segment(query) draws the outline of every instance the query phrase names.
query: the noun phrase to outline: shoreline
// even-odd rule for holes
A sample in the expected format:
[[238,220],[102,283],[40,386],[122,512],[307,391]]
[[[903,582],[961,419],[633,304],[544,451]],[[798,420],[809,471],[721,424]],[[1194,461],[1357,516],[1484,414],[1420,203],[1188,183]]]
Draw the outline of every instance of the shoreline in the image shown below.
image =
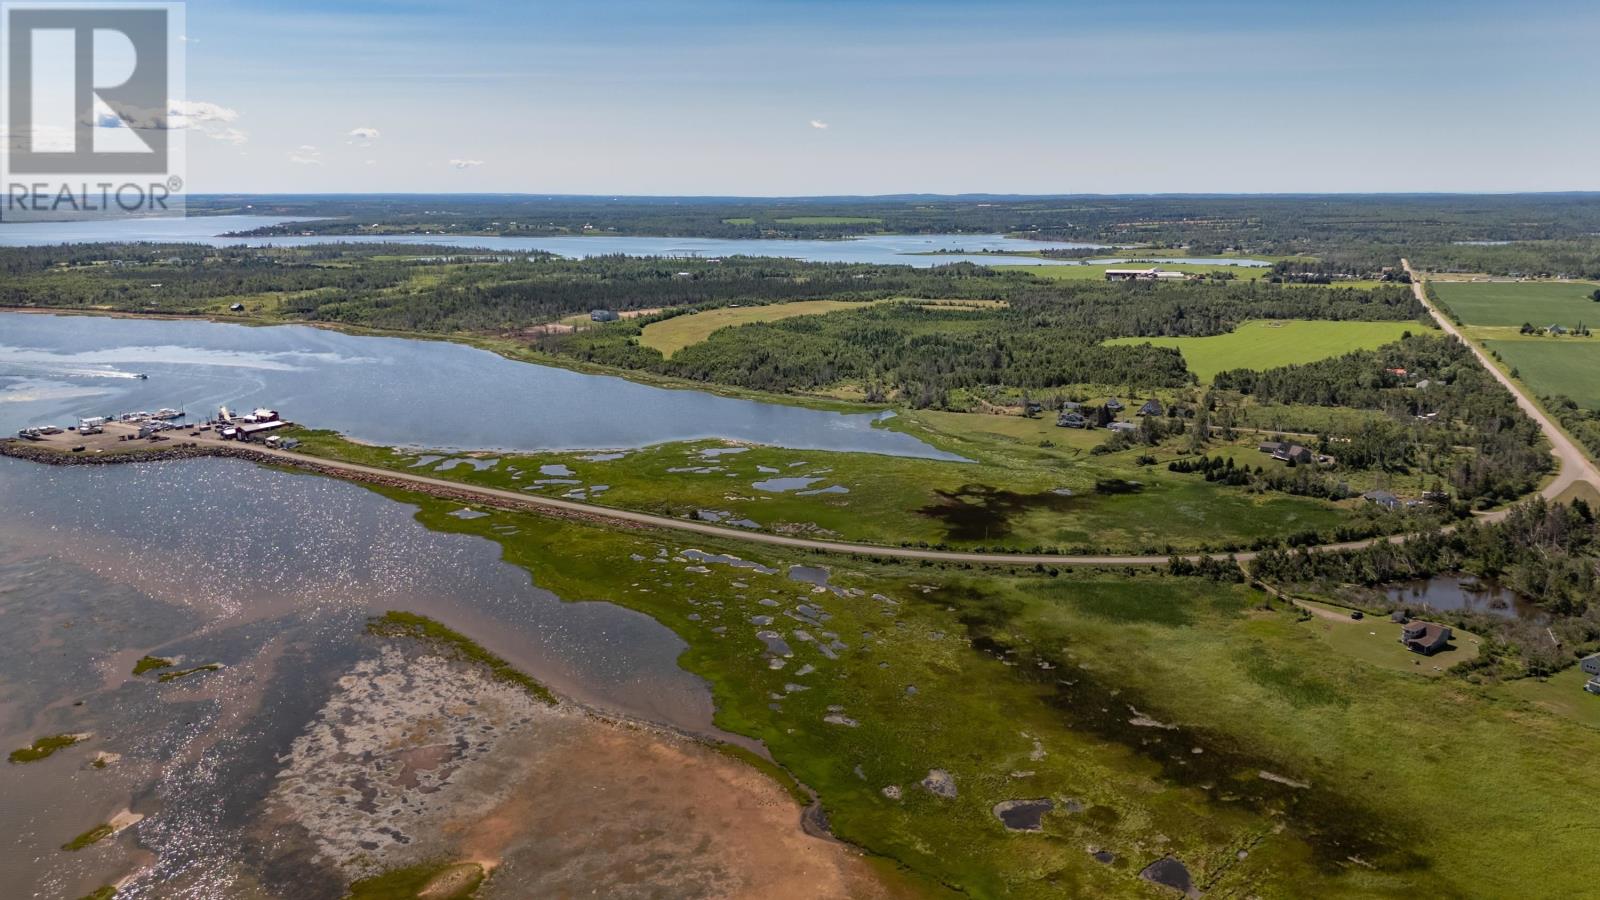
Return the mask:
[[821,395],[778,394],[706,382],[695,382],[640,371],[604,366],[533,351],[511,352],[502,345],[511,339],[505,335],[457,333],[432,333],[375,328],[348,324],[302,320],[281,320],[265,321],[252,317],[210,312],[180,313],[135,311],[76,307],[19,306],[0,304],[0,312],[36,315],[83,316],[156,321],[200,321],[214,324],[264,328],[297,326],[322,329],[352,336],[453,343],[489,353],[511,362],[559,369],[597,377],[612,377],[653,388],[697,392],[719,397],[851,415],[874,415],[887,411],[899,411],[901,407],[888,404],[869,404]]
[[[1163,567],[1175,559],[1193,563],[1204,561],[1252,562],[1262,551],[1145,555],[1088,554],[1079,555],[946,551],[813,539],[728,528],[708,523],[555,498],[530,495],[364,465],[308,456],[290,451],[226,442],[213,438],[177,442],[165,448],[77,454],[57,444],[43,445],[14,438],[0,439],[0,455],[48,465],[110,465],[214,457],[239,459],[263,465],[284,467],[374,486],[419,493],[448,500],[516,511],[533,512],[597,526],[642,529],[660,528],[747,544],[759,544],[804,551],[883,559],[1029,567],[1037,565]],[[1402,533],[1303,548],[1315,552],[1359,549],[1384,543],[1400,544],[1421,535]],[[1474,521],[1493,522],[1505,517],[1506,508],[1477,516]]]

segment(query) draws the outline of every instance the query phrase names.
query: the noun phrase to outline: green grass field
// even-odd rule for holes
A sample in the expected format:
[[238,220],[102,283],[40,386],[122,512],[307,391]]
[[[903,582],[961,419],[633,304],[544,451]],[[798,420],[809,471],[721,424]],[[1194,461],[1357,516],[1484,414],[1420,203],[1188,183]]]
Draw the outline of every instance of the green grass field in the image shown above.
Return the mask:
[[1600,409],[1600,338],[1547,338],[1484,340],[1484,347],[1499,354],[1507,367],[1516,370],[1518,377],[1538,396],[1566,395],[1585,408]]
[[1405,649],[1396,638],[1399,626],[1382,617],[1370,615],[1359,620],[1349,618],[1350,609],[1334,605],[1302,600],[1305,605],[1326,614],[1314,616],[1301,623],[1304,630],[1324,641],[1334,650],[1356,660],[1393,671],[1430,677],[1442,677],[1450,666],[1476,658],[1481,650],[1482,638],[1456,629],[1448,648],[1426,658]]
[[1600,695],[1589,694],[1583,687],[1590,677],[1575,665],[1548,678],[1530,678],[1517,680],[1506,686],[1509,692],[1541,708],[1574,720],[1596,729],[1600,729]]
[[1530,282],[1463,283],[1430,281],[1435,297],[1467,325],[1516,327],[1526,322],[1539,327],[1556,324],[1571,328],[1581,321],[1600,326],[1600,304],[1589,298],[1599,286],[1590,283]]
[[1343,322],[1288,320],[1246,322],[1229,334],[1203,337],[1116,338],[1107,343],[1119,345],[1149,344],[1180,349],[1189,369],[1204,382],[1209,382],[1218,372],[1236,368],[1261,370],[1293,364],[1311,362],[1362,349],[1371,349],[1397,340],[1407,331],[1419,331],[1423,327],[1414,322]]
[[655,349],[669,357],[681,349],[704,340],[718,329],[759,322],[766,322],[799,316],[820,314],[847,309],[856,309],[868,304],[858,302],[827,300],[811,300],[753,306],[726,307],[680,316],[649,324],[643,330],[639,341],[643,346]]

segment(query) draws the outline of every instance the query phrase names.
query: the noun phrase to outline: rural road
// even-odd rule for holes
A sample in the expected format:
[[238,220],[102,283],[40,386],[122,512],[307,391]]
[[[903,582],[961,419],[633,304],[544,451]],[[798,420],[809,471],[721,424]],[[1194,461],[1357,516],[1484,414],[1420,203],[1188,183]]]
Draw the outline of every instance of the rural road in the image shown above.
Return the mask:
[[1523,411],[1541,427],[1550,443],[1559,466],[1556,478],[1541,491],[1542,495],[1552,499],[1559,496],[1576,483],[1585,482],[1600,491],[1600,470],[1587,455],[1533,400],[1522,387],[1495,365],[1485,350],[1462,334],[1459,328],[1428,297],[1421,277],[1412,267],[1408,259],[1402,259],[1402,265],[1410,277],[1414,294],[1444,331],[1460,340],[1469,347],[1482,365],[1512,394]]
[[[423,493],[476,500],[490,506],[545,509],[609,521],[696,534],[727,540],[810,551],[932,561],[1010,565],[1102,565],[1155,566],[1168,564],[1171,555],[1072,555],[947,551],[792,537],[495,488],[392,469],[366,465],[252,444],[242,447],[238,443],[204,435],[183,437],[184,442],[238,456],[245,448],[251,458],[265,462],[276,459],[295,467],[310,467],[329,474],[366,482],[399,483]],[[1316,550],[1356,549],[1381,542],[1400,543],[1408,538],[1403,534],[1318,546]],[[1226,553],[1179,554],[1180,558],[1194,562],[1206,558],[1225,560],[1231,556]],[[1238,562],[1248,562],[1258,557],[1255,551],[1230,554]],[[1491,513],[1481,518],[1494,518],[1501,514]]]

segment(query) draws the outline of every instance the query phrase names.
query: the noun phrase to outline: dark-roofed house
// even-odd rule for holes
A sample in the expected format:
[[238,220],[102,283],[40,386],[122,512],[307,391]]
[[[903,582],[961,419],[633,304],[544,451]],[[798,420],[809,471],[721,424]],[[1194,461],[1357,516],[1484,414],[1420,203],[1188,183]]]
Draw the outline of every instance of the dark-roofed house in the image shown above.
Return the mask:
[[1430,656],[1448,646],[1452,633],[1449,627],[1419,620],[1413,620],[1403,625],[1400,640],[1407,650],[1424,655]]
[[1287,445],[1282,442],[1264,442],[1259,445],[1260,452],[1270,454],[1276,454]]
[[1309,464],[1315,459],[1315,455],[1310,449],[1300,445],[1288,444],[1280,444],[1272,454],[1274,459],[1285,462],[1292,461],[1297,464]]
[[1067,400],[1062,403],[1061,408],[1062,412],[1076,411],[1082,408],[1083,404],[1075,401]]
[[1600,653],[1596,653],[1585,657],[1580,660],[1580,667],[1583,672],[1593,676],[1600,676]]
[[1154,399],[1150,399],[1143,404],[1136,413],[1140,416],[1159,416],[1164,413],[1164,409],[1158,400]]
[[1384,508],[1390,510],[1398,509],[1402,504],[1399,498],[1391,492],[1386,490],[1374,490],[1362,494],[1363,498]]
[[597,309],[591,311],[591,320],[595,322],[608,322],[620,320],[619,314],[613,310],[607,309]]
[[1060,427],[1084,429],[1091,427],[1089,420],[1079,413],[1073,412],[1064,412],[1058,417],[1057,426]]
[[1104,404],[1104,408],[1114,411],[1120,411],[1124,409],[1124,406],[1119,399],[1112,397]]

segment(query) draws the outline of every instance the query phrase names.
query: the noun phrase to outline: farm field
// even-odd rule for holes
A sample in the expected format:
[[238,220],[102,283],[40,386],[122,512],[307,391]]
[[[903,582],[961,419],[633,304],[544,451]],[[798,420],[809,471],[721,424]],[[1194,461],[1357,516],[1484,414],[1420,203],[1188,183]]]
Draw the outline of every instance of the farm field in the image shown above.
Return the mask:
[[1107,343],[1115,345],[1149,344],[1179,349],[1189,369],[1204,382],[1210,382],[1218,372],[1239,368],[1260,370],[1320,360],[1356,350],[1371,349],[1399,339],[1404,333],[1423,330],[1416,322],[1351,322],[1284,320],[1244,322],[1232,333],[1203,337],[1154,337],[1116,338]]
[[1600,305],[1590,297],[1599,285],[1581,282],[1510,282],[1470,283],[1430,281],[1435,297],[1465,324],[1471,326],[1509,326],[1514,328],[1528,322],[1540,328],[1555,323],[1570,328],[1582,321],[1600,324]]
[[1507,368],[1515,370],[1519,378],[1539,397],[1565,395],[1587,409],[1600,409],[1600,338],[1545,337],[1541,338],[1509,338],[1483,341],[1484,346],[1500,356]]
[[750,306],[726,307],[678,316],[646,325],[640,337],[640,343],[669,357],[683,348],[703,341],[718,329],[758,322],[766,322],[799,316],[820,314],[847,309],[857,309],[869,304],[865,302],[826,300],[803,301]]

